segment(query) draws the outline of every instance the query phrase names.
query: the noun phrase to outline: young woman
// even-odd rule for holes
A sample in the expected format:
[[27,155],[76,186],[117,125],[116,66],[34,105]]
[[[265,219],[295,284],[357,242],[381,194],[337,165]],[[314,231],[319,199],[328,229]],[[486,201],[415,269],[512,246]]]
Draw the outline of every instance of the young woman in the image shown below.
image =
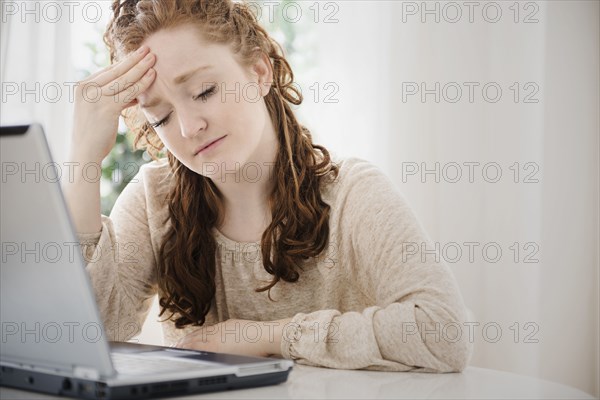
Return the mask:
[[[433,247],[407,203],[389,179],[371,163],[355,158],[333,160],[326,148],[312,143],[311,135],[296,119],[289,104],[300,104],[303,96],[293,87],[293,74],[279,45],[262,28],[246,5],[228,0],[114,0],[114,16],[105,35],[113,64],[78,85],[71,158],[82,165],[101,162],[114,145],[119,115],[124,112],[128,126],[153,155],[162,150],[167,156],[145,165],[120,196],[109,217],[100,214],[99,183],[86,180],[84,175],[65,189],[109,339],[126,341],[139,332],[155,294],[159,296],[166,345],[210,351],[291,358],[305,364],[335,368],[398,371],[462,371],[471,356],[471,345],[465,332],[466,310],[455,280],[446,264],[413,249]],[[87,101],[89,89],[100,90],[100,100]]]

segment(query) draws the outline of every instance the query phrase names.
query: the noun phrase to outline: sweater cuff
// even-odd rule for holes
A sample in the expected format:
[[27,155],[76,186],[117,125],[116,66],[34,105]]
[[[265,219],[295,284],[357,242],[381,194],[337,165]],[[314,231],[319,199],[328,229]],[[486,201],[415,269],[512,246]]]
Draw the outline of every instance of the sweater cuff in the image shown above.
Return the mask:
[[91,233],[77,233],[82,256],[86,265],[87,265],[91,262],[98,262],[102,258],[102,254],[111,251],[114,246],[114,241],[113,237],[114,233],[114,229],[112,225],[112,220],[108,217],[101,215],[102,227],[99,232]]
[[81,244],[92,245],[96,245],[98,242],[100,238],[102,231],[100,231],[96,233],[77,233],[78,240]]
[[324,348],[329,343],[336,343],[340,340],[332,337],[329,342],[327,337],[327,333],[334,317],[341,315],[339,311],[332,309],[326,309],[308,313],[298,313],[292,319],[284,328],[281,343],[281,353],[284,358],[294,360],[301,364],[316,366],[320,366],[320,364],[315,363],[317,359],[324,356]]
[[105,229],[105,222],[110,219],[102,214],[101,216],[102,227],[100,231],[92,233],[81,233],[77,232],[77,237],[80,243],[88,245],[96,245],[100,239],[101,235]]
[[281,341],[281,353],[282,357],[286,359],[295,360],[299,358],[299,354],[295,351],[294,345],[300,340],[302,333],[302,328],[301,323],[305,320],[306,314],[304,313],[297,313],[292,319],[289,323],[285,325],[283,329],[283,333]]

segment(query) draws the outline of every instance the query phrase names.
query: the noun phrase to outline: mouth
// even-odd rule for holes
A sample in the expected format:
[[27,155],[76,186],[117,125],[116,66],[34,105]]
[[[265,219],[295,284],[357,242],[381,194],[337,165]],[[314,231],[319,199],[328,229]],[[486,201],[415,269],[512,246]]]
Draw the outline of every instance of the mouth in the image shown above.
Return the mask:
[[228,135],[223,136],[202,145],[199,148],[198,147],[194,153],[194,157],[195,156],[199,154],[208,149],[212,148],[217,144],[221,142],[223,138],[224,138]]

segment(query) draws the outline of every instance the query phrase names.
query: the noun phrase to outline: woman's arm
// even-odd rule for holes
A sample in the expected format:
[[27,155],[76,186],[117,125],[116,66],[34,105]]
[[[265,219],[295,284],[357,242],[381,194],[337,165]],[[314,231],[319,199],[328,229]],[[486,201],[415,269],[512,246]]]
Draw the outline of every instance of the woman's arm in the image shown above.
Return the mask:
[[[341,184],[334,207],[342,222],[337,227],[337,236],[341,241],[335,266],[342,269],[353,288],[339,288],[340,296],[352,290],[362,292],[362,297],[370,299],[371,305],[362,310],[343,312],[333,309],[318,310],[310,313],[299,313],[286,319],[265,322],[232,319],[193,331],[178,342],[176,346],[201,350],[250,355],[281,355],[302,364],[344,369],[366,369],[392,371],[451,372],[463,370],[469,361],[472,346],[465,331],[466,309],[454,277],[446,264],[432,256],[424,260],[407,245],[429,241],[409,206],[389,180],[372,165],[362,161],[353,165]],[[257,333],[261,340],[239,340],[240,334],[248,329]]]
[[100,179],[92,179],[86,176],[83,168],[91,163],[95,172],[100,168],[101,162],[88,160],[79,158],[76,153],[71,155],[69,159],[74,167],[74,173],[72,176],[72,182],[64,182],[62,185],[63,192],[70,211],[71,216],[77,232],[86,233],[95,233],[100,231],[102,227],[101,216],[100,185]]
[[93,74],[77,84],[74,96],[74,117],[69,160],[74,169],[74,176],[72,180],[62,182],[63,191],[77,232],[88,233],[98,233],[102,227],[100,213],[100,182],[96,174],[101,172],[101,162],[109,153],[115,144],[117,133],[119,116],[123,110],[137,103],[135,95],[147,89],[154,80],[153,66],[155,61],[154,55],[148,53],[148,47],[144,47],[120,61]]
[[148,181],[151,177],[147,176],[148,165],[143,165],[139,172],[125,188],[118,198],[109,217],[101,215],[101,231],[96,233],[79,233],[79,239],[99,310],[102,317],[108,340],[125,341],[138,334],[142,327],[157,290],[155,268],[155,261],[147,212],[147,197],[148,187],[157,184]]
[[101,215],[100,198],[100,179],[101,163],[115,144],[119,116],[123,110],[137,103],[136,95],[147,89],[156,77],[152,69],[155,59],[147,47],[143,47],[122,60],[93,74],[78,84],[75,89],[74,118],[69,161],[74,169],[68,181],[63,180],[61,184],[79,240],[89,273],[108,338],[112,340],[126,340],[139,332],[155,291],[152,282],[152,250],[150,246],[150,237],[144,205],[144,186],[130,184],[119,197],[110,218]]
[[304,364],[346,369],[364,369],[398,371],[449,372],[460,371],[466,367],[472,351],[465,324],[467,312],[455,278],[446,263],[430,254],[424,259],[409,246],[413,243],[427,243],[428,250],[434,248],[408,204],[394,185],[380,170],[367,162],[359,160],[352,165],[341,182],[336,204],[341,220],[338,227],[339,252],[336,267],[343,268],[354,290],[362,292],[364,297],[371,299],[371,305],[360,312],[342,312],[332,309],[296,314],[292,319],[281,349],[283,356]]

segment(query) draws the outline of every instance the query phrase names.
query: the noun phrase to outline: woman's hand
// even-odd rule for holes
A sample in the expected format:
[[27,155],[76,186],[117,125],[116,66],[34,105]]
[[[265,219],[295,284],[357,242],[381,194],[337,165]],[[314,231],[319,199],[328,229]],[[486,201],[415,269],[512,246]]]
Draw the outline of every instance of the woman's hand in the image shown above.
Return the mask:
[[286,325],[290,322],[292,318],[275,321],[264,322],[236,319],[231,319],[211,326],[199,328],[187,335],[178,342],[175,347],[205,351],[263,357],[274,355],[280,355],[281,342]]
[[89,162],[100,162],[108,155],[115,143],[118,127],[118,118],[123,110],[137,104],[136,97],[150,86],[155,78],[156,74],[152,67],[155,62],[155,56],[151,54],[145,45],[136,51],[130,54],[121,61],[91,75],[76,86],[74,100],[74,110],[73,141],[71,151],[72,158]]

